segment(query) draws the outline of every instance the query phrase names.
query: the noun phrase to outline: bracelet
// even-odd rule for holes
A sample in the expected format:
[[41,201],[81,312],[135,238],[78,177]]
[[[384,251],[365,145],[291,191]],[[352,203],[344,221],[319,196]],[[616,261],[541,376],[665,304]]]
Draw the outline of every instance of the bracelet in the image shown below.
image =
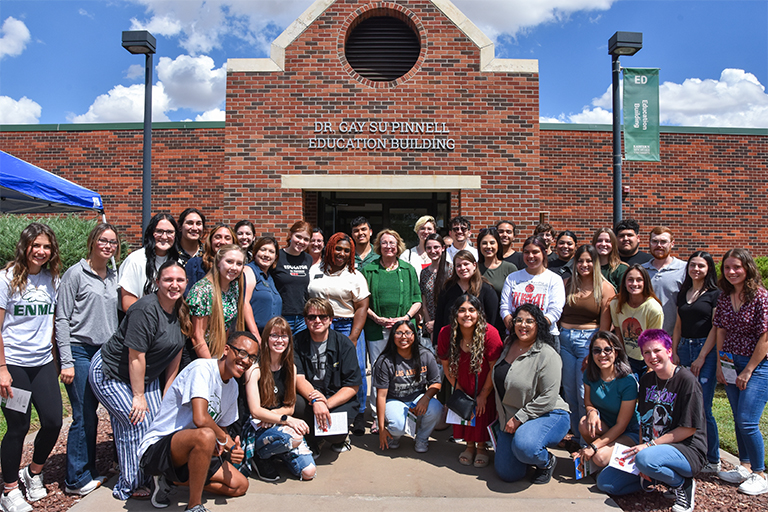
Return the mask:
[[219,438],[216,438],[216,441],[219,446],[226,446],[226,439],[225,437],[225,441],[222,442],[217,439]]
[[596,454],[598,450],[594,444],[592,443],[588,443],[588,446],[593,449],[594,453]]
[[409,312],[407,312],[405,316],[406,316],[408,320],[409,322],[412,318]]
[[319,399],[315,398],[310,401],[310,405],[314,405]]
[[656,440],[651,439],[650,441],[646,443],[649,446],[647,447],[655,446],[657,445],[655,441]]

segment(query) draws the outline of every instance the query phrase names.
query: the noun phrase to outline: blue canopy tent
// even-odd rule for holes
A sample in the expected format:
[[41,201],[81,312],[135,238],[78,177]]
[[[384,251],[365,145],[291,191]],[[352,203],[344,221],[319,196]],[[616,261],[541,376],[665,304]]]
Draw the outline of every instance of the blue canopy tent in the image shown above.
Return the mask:
[[0,150],[0,213],[63,213],[89,210],[101,213],[104,219],[104,211],[101,196],[97,193],[69,181],[4,152]]

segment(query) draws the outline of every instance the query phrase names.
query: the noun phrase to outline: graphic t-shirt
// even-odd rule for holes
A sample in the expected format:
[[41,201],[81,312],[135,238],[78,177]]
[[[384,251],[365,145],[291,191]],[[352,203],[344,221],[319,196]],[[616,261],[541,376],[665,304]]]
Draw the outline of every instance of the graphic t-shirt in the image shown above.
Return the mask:
[[554,335],[559,335],[557,324],[560,318],[565,302],[565,289],[563,281],[558,275],[551,271],[547,270],[537,275],[532,275],[525,269],[514,272],[507,277],[501,294],[501,319],[514,313],[515,309],[522,304],[527,303],[533,304],[539,307],[550,322],[551,326],[550,332]]
[[413,401],[431,385],[440,382],[441,378],[434,355],[426,349],[419,347],[420,364],[416,367],[413,359],[405,359],[397,353],[394,357],[380,356],[375,363],[373,374],[372,386],[378,389],[388,389],[387,399],[393,399],[408,403]]
[[193,420],[192,398],[204,398],[208,403],[208,413],[219,426],[224,427],[231,425],[238,419],[238,387],[236,379],[232,378],[226,382],[222,380],[217,359],[197,359],[188,365],[174,380],[169,390],[164,396],[159,410],[143,439],[138,451],[139,460],[150,446],[162,438],[178,431],[197,428]]
[[672,377],[666,381],[659,379],[655,372],[646,373],[640,380],[640,389],[638,403],[638,410],[641,420],[641,432],[642,442],[649,442],[681,426],[695,428],[695,434],[681,441],[669,444],[681,452],[690,463],[693,475],[697,474],[706,461],[707,442],[702,389],[696,377],[687,368],[677,367]]
[[621,313],[617,311],[618,305],[618,298],[614,298],[610,303],[610,309],[612,322],[615,327],[620,329],[623,339],[628,357],[635,360],[643,360],[642,355],[637,342],[638,337],[644,330],[651,329],[661,329],[663,324],[663,311],[661,306],[657,301],[652,298],[648,298],[639,307],[635,308],[626,303],[622,307]]
[[276,266],[271,272],[277,290],[282,298],[282,315],[301,315],[307,298],[307,291],[310,279],[309,270],[312,265],[312,257],[307,253],[303,252],[296,256],[289,254],[285,249],[281,249],[278,254]]
[[37,274],[28,276],[25,290],[21,293],[17,290],[11,295],[10,284],[13,277],[13,266],[0,274],[0,308],[5,310],[4,320],[1,326],[6,363],[12,365],[29,367],[45,365],[53,359],[51,350],[54,327],[54,314],[58,284],[47,269],[43,269]]

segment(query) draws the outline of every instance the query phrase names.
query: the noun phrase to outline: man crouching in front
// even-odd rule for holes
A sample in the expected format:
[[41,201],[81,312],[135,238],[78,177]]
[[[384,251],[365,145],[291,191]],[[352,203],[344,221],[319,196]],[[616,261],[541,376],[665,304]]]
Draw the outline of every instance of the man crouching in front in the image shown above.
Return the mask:
[[171,482],[189,487],[189,501],[186,509],[195,512],[209,512],[202,504],[202,490],[221,495],[234,497],[244,495],[249,487],[247,479],[232,465],[241,463],[244,457],[238,436],[233,441],[224,429],[238,419],[238,386],[236,380],[258,359],[259,343],[252,334],[245,332],[233,332],[228,339],[221,359],[196,359],[181,372],[166,391],[159,411],[140,445],[139,454],[143,473],[153,475],[152,504],[159,509],[170,505],[168,494]]

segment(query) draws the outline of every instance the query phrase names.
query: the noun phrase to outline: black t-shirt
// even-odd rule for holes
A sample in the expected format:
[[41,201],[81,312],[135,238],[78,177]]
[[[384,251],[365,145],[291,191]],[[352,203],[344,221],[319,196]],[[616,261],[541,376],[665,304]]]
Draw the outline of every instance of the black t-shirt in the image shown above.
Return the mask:
[[691,304],[688,304],[686,297],[687,293],[679,293],[677,299],[678,314],[681,321],[681,336],[685,338],[706,338],[712,327],[712,317],[721,291],[717,289],[713,289],[707,291]]
[[152,293],[141,298],[129,308],[117,331],[113,335],[101,348],[104,374],[108,377],[130,385],[129,362],[129,348],[145,354],[146,367],[145,374],[145,384],[150,383],[160,376],[184,345],[184,338],[180,328],[178,316],[174,313],[168,314],[161,307],[156,294]]
[[646,373],[640,380],[640,388],[638,398],[638,409],[641,419],[641,431],[642,443],[659,437],[679,427],[691,427],[697,429],[693,435],[679,442],[669,444],[681,452],[691,466],[693,475],[697,474],[706,462],[707,441],[702,389],[697,379],[688,369],[678,366],[672,377],[665,382],[652,372]]
[[636,264],[642,264],[647,262],[653,259],[653,256],[649,254],[642,251],[638,251],[637,253],[631,256],[626,257],[620,254],[620,259],[624,262],[631,266],[631,265]]
[[441,381],[434,355],[424,347],[419,347],[420,366],[414,369],[414,359],[403,359],[399,354],[395,354],[394,358],[383,355],[378,358],[374,366],[372,380],[372,386],[378,389],[388,389],[387,399],[394,399],[407,403],[411,402],[426,391],[429,386]]
[[283,300],[282,315],[302,315],[304,305],[307,299],[307,291],[310,279],[309,270],[312,264],[312,258],[308,253],[302,252],[298,256],[294,256],[281,249],[278,254],[276,266],[271,273],[277,290]]
[[528,267],[527,266],[524,261],[523,253],[519,251],[515,251],[509,256],[503,258],[504,261],[508,261],[516,266],[518,270],[522,270]]

